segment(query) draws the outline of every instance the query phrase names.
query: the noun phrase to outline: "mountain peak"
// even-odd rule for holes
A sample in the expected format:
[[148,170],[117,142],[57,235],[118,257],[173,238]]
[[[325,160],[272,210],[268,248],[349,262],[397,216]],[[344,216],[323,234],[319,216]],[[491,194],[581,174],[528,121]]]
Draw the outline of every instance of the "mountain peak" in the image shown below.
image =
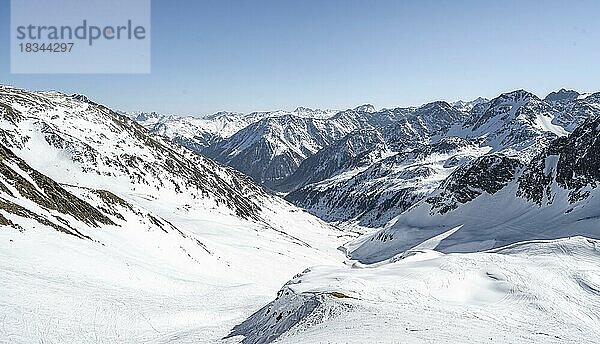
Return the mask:
[[97,103],[90,100],[86,95],[80,94],[72,94],[71,96],[72,98],[80,101],[83,102],[94,105],[98,105]]
[[435,101],[423,105],[418,108],[419,109],[426,109],[445,108],[450,108],[451,106],[448,102],[444,101]]
[[300,113],[312,112],[316,111],[310,108],[306,107],[299,106],[301,107],[298,107],[292,112],[296,113]]
[[291,113],[297,116],[308,118],[327,118],[331,116],[336,113],[337,113],[337,111],[331,110],[313,109],[306,107],[299,106]]
[[475,104],[473,105],[478,105],[489,101],[489,99],[482,97],[477,97],[477,98],[471,101],[470,103]]
[[531,99],[539,99],[536,95],[530,92],[523,89],[520,89],[505,93],[504,93],[500,95],[496,98],[493,100],[509,100],[507,99],[518,101],[527,101]]
[[365,105],[361,105],[353,109],[358,112],[362,112],[371,113],[376,112],[376,110],[374,106],[370,104],[363,104]]
[[457,109],[464,111],[469,111],[474,107],[481,104],[488,102],[489,102],[489,99],[481,97],[477,98],[469,101],[458,100],[450,104]]
[[544,100],[548,102],[553,102],[565,100],[573,100],[580,96],[580,93],[576,91],[572,90],[568,90],[564,88],[563,88],[558,91],[552,92],[545,97]]
[[541,101],[541,99],[534,94],[528,91],[522,89],[518,89],[510,92],[503,93],[498,96],[490,101],[490,109],[492,109],[500,106],[511,105],[516,106],[517,109],[523,105],[527,104],[531,101]]

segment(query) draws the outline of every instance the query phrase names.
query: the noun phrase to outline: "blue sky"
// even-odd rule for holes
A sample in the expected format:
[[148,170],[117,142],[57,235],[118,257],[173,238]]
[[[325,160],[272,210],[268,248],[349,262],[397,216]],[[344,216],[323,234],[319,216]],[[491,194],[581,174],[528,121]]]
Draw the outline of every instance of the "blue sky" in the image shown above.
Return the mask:
[[343,109],[370,102],[379,108],[422,104],[434,100],[472,99],[478,96],[492,97],[502,92],[523,88],[542,96],[553,90],[564,87],[587,91],[600,90],[600,1],[496,1],[306,0],[300,1],[154,0],[152,10],[152,74],[146,75],[10,75],[9,54],[9,0],[0,0],[0,83],[31,89],[51,89],[81,93],[117,109],[154,111],[185,114],[211,113],[220,110],[244,111],[279,109],[293,109],[298,106]]

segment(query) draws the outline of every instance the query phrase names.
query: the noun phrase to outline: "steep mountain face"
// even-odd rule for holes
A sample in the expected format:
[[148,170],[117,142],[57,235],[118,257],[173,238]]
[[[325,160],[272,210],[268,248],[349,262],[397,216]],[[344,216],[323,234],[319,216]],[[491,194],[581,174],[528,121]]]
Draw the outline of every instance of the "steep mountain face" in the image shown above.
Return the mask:
[[484,97],[479,97],[471,101],[466,101],[460,100],[453,103],[452,102],[452,106],[459,110],[464,112],[468,112],[472,110],[475,106],[489,102],[489,99],[483,98]]
[[560,136],[564,136],[568,133],[561,127],[552,123],[555,117],[553,108],[533,94],[522,90],[502,94],[488,103],[478,105],[472,109],[470,118],[466,120],[459,131],[453,134],[463,137],[472,138],[485,137],[483,144],[492,147],[494,151],[508,150],[518,152],[525,150],[534,146],[544,146],[546,142]]
[[[329,221],[357,221],[361,226],[376,227],[382,226],[430,193],[458,166],[489,152],[500,151],[526,162],[551,140],[567,133],[561,127],[551,124],[554,117],[554,109],[533,95],[522,90],[501,95],[488,103],[481,99],[475,102],[470,114],[458,110],[445,102],[434,102],[418,108],[409,108],[379,111],[368,116],[369,123],[380,131],[385,142],[391,150],[400,153],[381,161],[374,161],[368,169],[355,168],[353,173],[340,171],[326,180],[303,186],[289,194],[286,199],[320,217]],[[407,164],[405,156],[417,153],[418,159]]]
[[[568,204],[574,204],[589,198],[591,194],[600,184],[600,142],[600,117],[592,117],[587,120],[568,137],[557,140],[547,148],[545,152],[534,160],[530,165],[528,170],[519,179],[518,195],[535,202],[540,205],[551,205],[554,201],[556,191],[553,190],[556,186],[563,190],[568,191]],[[572,211],[573,207],[568,209]]]
[[[516,159],[525,165],[556,138],[565,136],[589,117],[600,113],[600,96],[561,90],[550,95],[543,100],[526,91],[519,90],[502,94],[491,100],[479,98],[469,102],[450,103],[439,101],[416,107],[377,110],[369,104],[334,114],[301,108],[292,113],[278,112],[251,116],[252,120],[237,121],[247,115],[226,113],[203,120],[203,128],[214,126],[208,134],[198,126],[190,125],[188,129],[174,127],[169,131],[153,128],[156,132],[225,164],[233,167],[252,177],[255,181],[271,189],[290,194],[285,197],[295,204],[329,221],[355,222],[363,226],[382,226],[434,190],[456,168],[482,155],[499,153],[509,159]],[[444,145],[455,138],[462,139],[469,147],[463,146],[451,154],[437,152],[436,143]],[[426,147],[429,157],[421,156],[417,167],[406,163],[403,157],[413,151],[418,151]],[[222,125],[228,121],[239,124],[230,126]],[[190,123],[201,120],[189,118]]]
[[[459,153],[455,150],[470,145],[463,140],[450,138],[439,141],[450,128],[463,120],[466,114],[457,110],[445,102],[435,102],[416,108],[399,108],[390,110],[357,112],[353,110],[340,113],[331,119],[345,120],[357,126],[370,128],[366,130],[357,131],[306,159],[294,174],[284,180],[282,190],[291,192],[285,199],[328,221],[355,221],[362,226],[381,226],[421,198],[448,174],[444,167],[454,168],[452,161],[442,161],[453,158],[453,154],[447,155],[451,150],[463,159],[466,152]],[[354,145],[361,147],[358,154],[348,154],[348,147]],[[416,156],[419,161],[406,162],[408,156]],[[476,147],[470,146],[468,151],[478,154]],[[364,145],[365,138],[371,144]],[[370,137],[377,137],[374,142]]]
[[600,114],[600,93],[593,93],[595,94],[581,95],[575,99],[567,98],[554,101],[552,103],[557,112],[554,123],[564,127],[568,132],[572,131],[579,126],[588,118],[595,115]]
[[378,131],[374,129],[366,129],[353,131],[341,139],[334,142],[303,161],[293,174],[284,179],[275,189],[283,191],[295,190],[307,185],[324,180],[342,171],[351,167],[358,167],[366,165],[384,155],[389,151],[382,137]]
[[563,89],[560,90],[555,92],[552,92],[545,97],[544,100],[545,101],[549,103],[559,102],[572,101],[576,100],[580,95],[580,93],[576,91],[572,90],[567,90],[563,88]]
[[571,235],[600,236],[599,185],[600,181],[598,153],[600,148],[600,119],[596,116],[588,119],[569,136],[558,138],[526,165],[516,159],[497,154],[484,156],[460,168],[450,175],[437,191],[397,218],[395,224],[378,232],[369,238],[352,245],[352,256],[364,262],[371,262],[385,259],[408,249],[428,239],[438,236],[437,249],[448,252],[483,250],[525,240],[550,239]]
[[443,191],[427,199],[427,203],[432,204],[432,210],[444,214],[459,207],[459,204],[463,204],[469,202],[484,193],[493,195],[508,184],[514,177],[517,172],[524,166],[518,159],[508,157],[501,154],[493,153],[495,154],[486,155],[467,164],[462,166],[443,183],[441,187]]
[[214,144],[205,151],[206,155],[235,168],[249,175],[256,181],[269,187],[275,186],[283,179],[291,175],[306,158],[314,154],[322,148],[341,138],[357,128],[356,126],[339,124],[337,120],[329,120],[310,118],[306,118],[290,115],[275,117],[268,117],[246,127],[228,138]]
[[379,128],[387,143],[396,151],[402,151],[410,148],[416,144],[425,144],[431,141],[443,137],[453,125],[462,121],[467,114],[456,109],[446,102],[433,102],[417,108],[401,108],[390,110],[382,110],[381,112],[373,114],[370,118],[370,123]]
[[488,148],[479,148],[477,143],[458,138],[445,138],[435,143],[420,145],[409,151],[398,153],[386,153],[370,164],[354,165],[345,171],[332,177],[296,190],[287,195],[286,199],[325,220],[336,222],[357,222],[360,226],[379,227],[385,224],[431,192],[458,166],[488,151]]
[[[7,306],[0,313],[4,324],[0,336],[12,342],[93,342],[96,335],[110,342],[173,341],[172,333],[191,342],[215,342],[227,334],[228,329],[268,299],[290,276],[310,265],[326,263],[335,265],[344,257],[336,249],[348,236],[257,186],[250,178],[151,133],[136,122],[101,105],[57,92],[32,92],[0,85],[0,225],[4,228],[0,232],[0,304]],[[32,324],[50,329],[38,331]],[[207,317],[220,321],[204,322]]]

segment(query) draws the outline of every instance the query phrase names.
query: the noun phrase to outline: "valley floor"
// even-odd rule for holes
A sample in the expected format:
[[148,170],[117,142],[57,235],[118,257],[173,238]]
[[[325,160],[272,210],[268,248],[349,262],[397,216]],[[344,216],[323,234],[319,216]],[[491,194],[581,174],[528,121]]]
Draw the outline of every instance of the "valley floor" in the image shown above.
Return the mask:
[[[64,235],[58,240],[55,232],[33,229],[23,233],[6,229],[0,232],[0,321],[0,343],[216,343],[261,343],[271,339],[281,343],[485,343],[600,343],[600,241],[578,237],[549,241],[521,243],[484,253],[444,254],[429,249],[410,252],[378,264],[328,265],[315,266],[298,275],[285,285],[277,299],[255,314],[251,314],[272,300],[280,286],[295,273],[302,271],[301,263],[264,266],[265,274],[258,277],[241,272],[237,277],[229,271],[221,274],[210,266],[189,267],[149,260],[126,246],[114,248]],[[223,341],[233,327],[240,323],[254,330],[238,329],[236,336]],[[109,234],[103,233],[102,240],[109,241]],[[291,257],[282,257],[288,264]]]
[[415,251],[385,263],[341,268],[331,267],[315,267],[292,280],[283,288],[277,299],[257,313],[236,329],[237,333],[247,335],[246,343],[258,343],[275,339],[277,343],[539,343],[600,343],[600,242],[581,237],[551,241],[519,243],[505,248],[483,253],[443,254],[431,250]]
[[[198,247],[189,257],[176,234],[146,232],[143,228],[106,227],[89,230],[94,240],[85,240],[61,233],[33,221],[21,224],[23,231],[8,227],[0,228],[0,343],[215,343],[227,336],[231,329],[272,299],[285,282],[309,266],[317,264],[341,264],[344,258],[343,253],[337,249],[347,238],[316,222],[313,228],[302,228],[303,221],[294,229],[294,214],[288,214],[289,226],[287,233],[219,214],[189,215],[170,216],[174,225],[197,238],[201,238],[211,254]],[[156,201],[150,202],[155,213],[169,212]],[[309,243],[292,239],[301,229]],[[224,342],[239,342],[238,338]]]
[[[33,237],[13,237],[4,232],[0,234],[0,243],[8,248],[0,250],[0,343],[165,343],[169,342],[186,343],[213,343],[224,337],[233,326],[271,299],[281,283],[292,275],[282,275],[279,280],[268,281],[264,284],[249,283],[242,278],[238,281],[231,279],[208,278],[200,272],[192,273],[161,267],[140,261],[135,262],[114,257],[102,250],[78,248],[83,243],[78,239],[68,239],[62,244],[49,235],[40,234]],[[41,247],[34,242],[45,240],[45,244]]]

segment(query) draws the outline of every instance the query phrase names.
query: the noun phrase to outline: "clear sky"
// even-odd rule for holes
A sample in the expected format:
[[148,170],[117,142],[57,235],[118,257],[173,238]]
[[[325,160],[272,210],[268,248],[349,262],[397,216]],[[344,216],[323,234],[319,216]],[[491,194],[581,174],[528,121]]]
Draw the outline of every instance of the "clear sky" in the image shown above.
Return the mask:
[[480,96],[492,97],[502,92],[523,88],[542,96],[553,90],[565,87],[585,91],[600,90],[600,1],[527,1],[502,1],[302,0],[236,0],[154,0],[152,10],[152,74],[146,75],[10,75],[9,54],[9,0],[0,0],[0,83],[31,89],[51,89],[82,93],[115,109],[157,111],[165,113],[200,114],[224,110],[238,111],[292,109],[298,106],[343,109],[366,103],[373,103],[377,108],[416,105],[435,100],[471,99]]

